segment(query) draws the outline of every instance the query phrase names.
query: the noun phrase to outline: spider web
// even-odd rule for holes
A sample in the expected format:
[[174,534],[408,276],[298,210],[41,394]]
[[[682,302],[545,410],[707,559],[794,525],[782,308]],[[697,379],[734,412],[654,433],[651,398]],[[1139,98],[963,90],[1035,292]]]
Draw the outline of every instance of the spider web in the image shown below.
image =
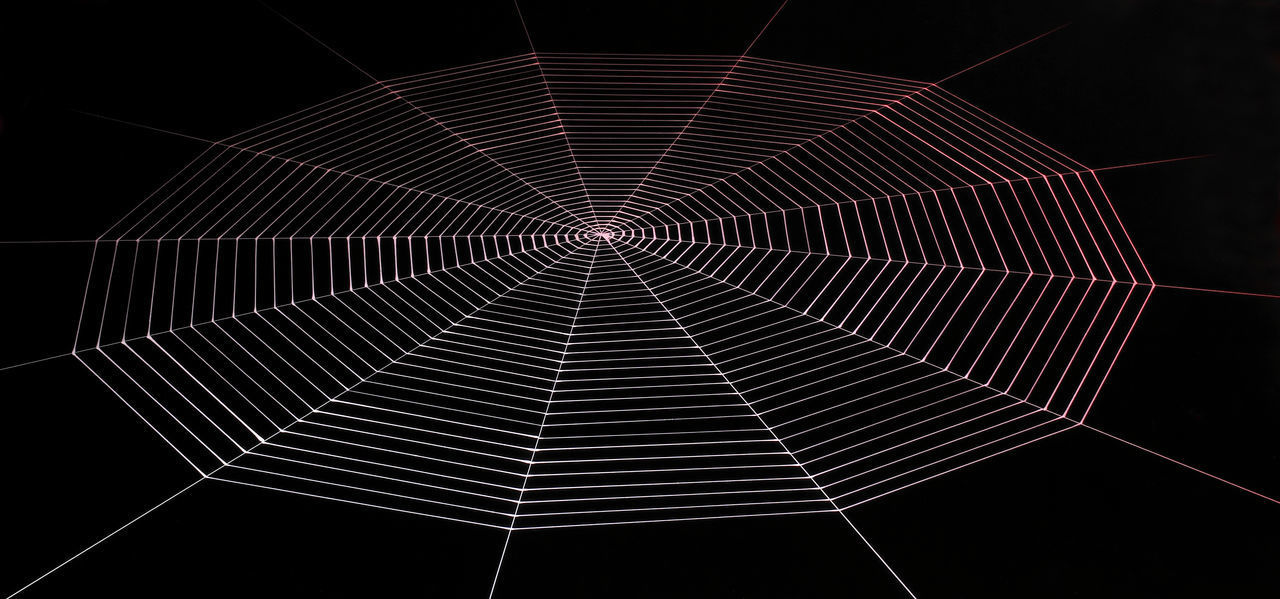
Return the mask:
[[749,57],[538,53],[379,82],[213,144],[97,240],[74,354],[204,477],[502,529],[539,528],[840,511],[1069,429],[1083,421],[1153,286],[1094,172],[933,84]]

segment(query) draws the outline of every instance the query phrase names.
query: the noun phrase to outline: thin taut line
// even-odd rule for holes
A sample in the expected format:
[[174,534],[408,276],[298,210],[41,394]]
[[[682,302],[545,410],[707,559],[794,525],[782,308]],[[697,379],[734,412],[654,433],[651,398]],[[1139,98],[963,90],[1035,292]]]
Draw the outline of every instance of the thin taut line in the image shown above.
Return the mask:
[[213,140],[208,139],[189,134],[117,118],[73,108],[68,108],[68,110],[84,115],[130,126],[201,142],[212,145],[219,145],[239,149],[234,146]]
[[489,599],[493,598],[509,544],[515,529],[521,503],[528,488],[528,483],[533,467],[536,462],[537,453],[551,408],[552,400],[555,394],[563,372],[570,341],[585,299],[585,294],[601,245],[597,243],[593,251],[592,257],[584,277],[583,285],[569,330],[565,338],[565,344],[553,383],[549,392],[546,407],[535,440],[533,449],[512,516],[512,522],[508,530],[496,569],[489,594]]
[[132,519],[67,559],[40,576],[31,581],[11,594],[7,599],[11,599],[96,547],[176,498],[206,479],[201,477],[175,493]]
[[0,244],[9,245],[29,245],[52,244],[70,244],[95,243],[99,240],[93,239],[73,239],[69,240],[1,240]]
[[684,125],[661,155],[653,164],[645,176],[627,198],[615,209],[606,226],[611,227],[626,206],[635,196],[657,167],[666,157],[672,149],[720,89],[728,78],[747,56],[754,46],[771,24],[786,6],[789,0],[783,1],[746,48],[725,73],[703,102]]
[[1213,157],[1213,154],[1202,154],[1196,155],[1155,160],[1103,167],[1091,169],[1094,172],[1100,172],[1104,171],[1161,164]]
[[1052,34],[1069,26],[1072,23],[1065,23],[1023,42],[985,59],[979,62],[936,81],[931,85],[937,85],[983,65],[1020,48]]
[[305,35],[337,57],[342,60],[368,78],[376,83],[382,83],[379,79],[339,52],[337,50],[303,28],[292,20],[263,1],[259,0],[259,4],[278,17],[291,25]]
[[65,357],[69,357],[73,354],[69,352],[66,353],[55,355],[10,365],[2,367],[0,367],[0,371],[4,371],[30,365]]
[[1213,479],[1273,503],[1280,504],[1280,500],[1263,494],[1175,459],[1122,438],[1087,424],[1081,423],[1080,426],[1150,454],[1197,473]]
[[359,66],[332,47],[326,44],[294,21],[265,3],[263,0],[259,0],[259,4],[296,29],[357,70],[377,85],[404,103],[479,154],[483,156],[508,173],[527,187],[553,204],[581,223],[586,228],[590,228],[590,224],[574,212],[570,210],[534,186],[522,177],[465,138],[425,111],[416,104],[410,101],[384,82]]
[[532,37],[518,0],[512,0],[529,44],[531,55],[544,83],[544,87],[552,110],[560,127],[561,134],[582,188],[583,195],[586,200],[592,214],[593,225],[601,225],[599,215],[592,200],[579,164],[569,139],[568,133],[558,108],[558,105],[550,89],[549,82],[533,42]]
[[1163,284],[1159,283],[1155,283],[1153,287],[1186,291],[1222,294],[1275,299],[1280,299],[1280,294],[1257,292],[1236,291],[1217,289]]

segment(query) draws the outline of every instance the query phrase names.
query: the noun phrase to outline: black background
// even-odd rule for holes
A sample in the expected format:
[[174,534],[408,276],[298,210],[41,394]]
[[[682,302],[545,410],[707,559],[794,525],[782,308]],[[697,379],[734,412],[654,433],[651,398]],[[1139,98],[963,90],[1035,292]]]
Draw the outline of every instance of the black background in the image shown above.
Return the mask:
[[[1093,168],[1204,154],[1206,158],[1101,172],[1102,181],[1158,284],[1280,294],[1280,2],[1070,1],[828,3],[792,0],[751,51],[758,56],[934,82],[1065,23],[1068,27],[946,82],[948,89]],[[0,8],[4,63],[0,81],[0,264],[5,269],[0,367],[65,354],[70,348],[92,245],[90,241],[201,150],[206,143],[101,118],[119,119],[205,139],[218,139],[368,83],[364,75],[260,4],[81,1]],[[1079,427],[1057,437],[858,507],[848,514],[919,597],[1280,597],[1280,506]],[[105,596],[487,596],[504,533],[208,482],[184,493],[23,593],[30,597]],[[1280,495],[1280,300],[1161,288],[1156,291],[1090,416],[1091,425],[1271,496]],[[196,475],[72,357],[0,370],[6,502],[2,531],[8,551],[0,592],[10,593],[194,481]],[[901,595],[895,584],[838,515],[515,533],[507,554],[497,596],[821,597]],[[369,73],[385,78],[528,52],[528,41],[511,3],[468,0],[451,4],[271,2],[272,6]],[[778,6],[773,2],[526,2],[522,7],[538,51],[740,54]]]

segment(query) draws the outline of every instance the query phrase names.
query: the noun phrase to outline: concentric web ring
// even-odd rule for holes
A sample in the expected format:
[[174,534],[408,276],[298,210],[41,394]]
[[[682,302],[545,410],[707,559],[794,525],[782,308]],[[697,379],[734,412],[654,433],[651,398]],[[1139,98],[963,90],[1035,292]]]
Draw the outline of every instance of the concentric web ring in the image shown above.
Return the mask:
[[1084,420],[1153,284],[1093,172],[936,85],[748,57],[546,54],[542,52],[377,83],[213,144],[97,241],[75,354],[204,477],[498,528],[541,528],[842,510],[1066,430]]

